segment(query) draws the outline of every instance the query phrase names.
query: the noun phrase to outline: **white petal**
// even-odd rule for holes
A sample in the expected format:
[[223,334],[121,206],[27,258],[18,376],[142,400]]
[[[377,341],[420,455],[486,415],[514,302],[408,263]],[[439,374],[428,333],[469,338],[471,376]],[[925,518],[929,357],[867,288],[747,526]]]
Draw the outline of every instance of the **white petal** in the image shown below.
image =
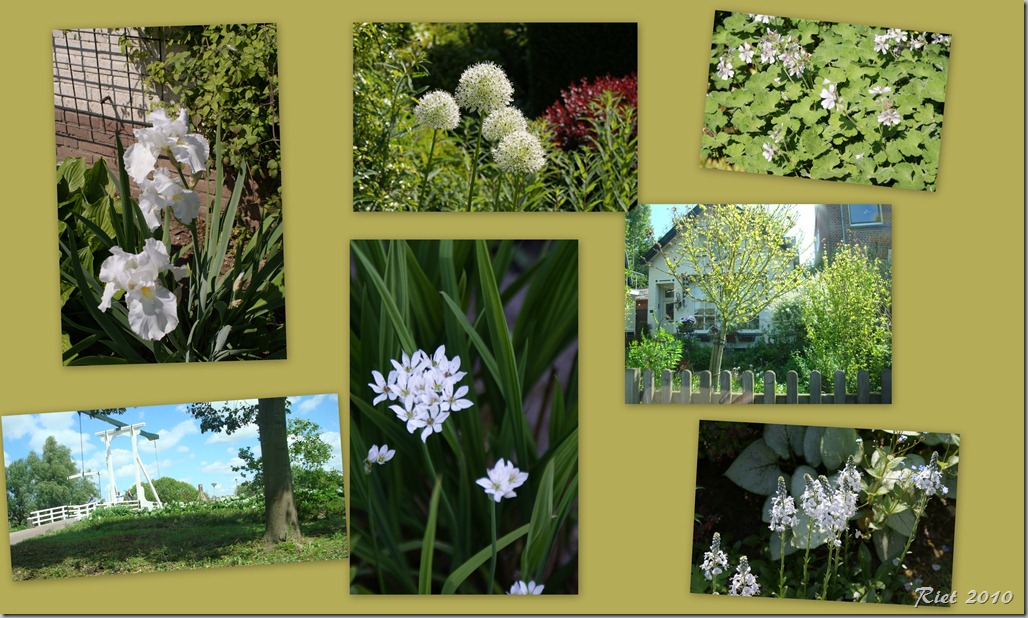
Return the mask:
[[143,143],[136,143],[129,147],[124,154],[124,161],[127,172],[134,182],[141,184],[154,169],[157,159],[153,152]]
[[201,135],[197,134],[190,134],[178,138],[177,143],[171,149],[173,155],[176,160],[189,166],[194,174],[201,172],[206,170],[206,164],[209,157],[210,148],[208,140]]
[[127,297],[129,323],[134,332],[145,340],[158,340],[176,328],[178,324],[177,311],[177,302],[174,294],[159,284],[154,283],[150,286],[144,286],[128,292]]

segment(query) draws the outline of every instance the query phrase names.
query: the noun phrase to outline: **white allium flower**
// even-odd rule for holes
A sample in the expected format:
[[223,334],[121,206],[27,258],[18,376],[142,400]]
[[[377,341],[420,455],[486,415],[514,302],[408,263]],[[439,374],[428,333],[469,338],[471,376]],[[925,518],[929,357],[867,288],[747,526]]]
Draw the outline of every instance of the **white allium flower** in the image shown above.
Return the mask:
[[503,498],[511,498],[517,496],[513,490],[524,484],[528,477],[528,472],[522,472],[511,463],[501,458],[496,463],[492,469],[487,470],[487,476],[479,479],[475,482],[484,489],[486,494],[492,496],[496,502],[500,502]]
[[463,397],[469,393],[468,387],[457,384],[467,373],[459,371],[460,359],[458,355],[451,359],[446,356],[445,345],[440,345],[431,357],[420,349],[409,355],[403,351],[400,361],[389,359],[394,368],[385,378],[380,371],[371,371],[374,382],[367,384],[376,396],[371,405],[376,405],[384,401],[397,402],[388,406],[405,425],[410,434],[422,428],[421,438],[425,442],[431,434],[441,432],[445,421],[451,413],[471,407],[474,403]]
[[170,271],[177,280],[186,275],[186,268],[172,266],[164,244],[150,237],[146,241],[143,252],[130,255],[117,246],[110,249],[111,255],[102,263],[99,279],[106,284],[99,309],[105,311],[110,308],[113,297],[118,291],[124,290],[130,328],[143,340],[159,340],[178,326],[176,297],[160,283],[160,275]]
[[526,131],[517,131],[504,137],[492,151],[495,162],[502,171],[509,173],[534,173],[540,170],[546,163],[545,153],[539,139]]
[[893,108],[886,108],[877,117],[878,122],[886,126],[893,126],[898,125],[901,121],[901,116],[898,111]]
[[933,452],[930,462],[913,476],[912,483],[916,488],[924,492],[928,497],[939,493],[943,494],[948,493],[948,488],[943,485],[942,480],[941,470],[938,463],[938,452]]
[[508,135],[517,131],[527,132],[528,128],[527,120],[521,111],[513,107],[505,107],[490,112],[483,123],[482,134],[485,139],[492,142],[501,140]]
[[715,532],[713,538],[710,551],[704,553],[704,558],[701,567],[707,580],[711,580],[722,573],[728,568],[728,558],[726,553],[721,550],[721,537],[719,532]]
[[512,101],[513,87],[502,68],[491,62],[482,62],[474,65],[466,69],[461,75],[456,92],[456,100],[461,108],[486,114],[492,111],[509,105]]
[[449,93],[441,90],[435,90],[424,95],[414,109],[415,118],[420,126],[432,129],[451,130],[457,127],[461,118],[457,103]]
[[826,88],[822,89],[820,96],[822,100],[821,104],[823,108],[830,110],[836,106],[837,100],[836,84],[829,83]]
[[517,580],[512,586],[507,595],[540,595],[544,589],[544,585],[535,583],[534,581],[531,581],[526,584],[523,580]]
[[797,511],[793,497],[787,491],[784,477],[779,476],[778,485],[776,494],[772,501],[770,527],[771,530],[779,533],[784,533],[787,528],[791,528],[797,524],[798,520],[796,515]]
[[380,448],[378,445],[373,445],[369,450],[367,461],[381,465],[392,459],[395,454],[395,450],[389,448],[387,444],[383,444]]
[[732,577],[729,588],[729,594],[733,596],[756,596],[760,590],[760,586],[751,570],[746,556],[741,556],[740,561],[736,572]]

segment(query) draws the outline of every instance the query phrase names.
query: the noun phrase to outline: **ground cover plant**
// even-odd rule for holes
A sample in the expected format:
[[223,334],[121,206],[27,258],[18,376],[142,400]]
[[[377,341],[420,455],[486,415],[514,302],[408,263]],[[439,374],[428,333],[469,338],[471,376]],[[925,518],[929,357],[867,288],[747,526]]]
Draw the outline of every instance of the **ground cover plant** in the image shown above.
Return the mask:
[[703,421],[700,426],[691,592],[879,603],[913,604],[924,586],[947,594],[951,589],[955,508],[960,438],[957,434]]
[[352,241],[351,284],[350,428],[352,548],[351,593],[401,593],[556,594],[577,592],[578,399],[577,394],[577,245],[575,241],[520,242],[446,241]]
[[700,156],[703,165],[742,171],[934,191],[937,180],[951,37],[943,34],[742,13],[716,12]]
[[[577,67],[580,73],[570,75],[559,92],[548,92],[551,103],[542,113],[530,109],[545,88],[508,74],[525,63],[532,44],[601,25],[561,24],[555,33],[542,25],[380,24],[354,24],[354,210],[422,211],[627,210],[637,203],[637,87],[633,49],[628,70],[622,75],[610,75],[611,67],[621,67],[625,60],[606,65],[569,60],[563,71]],[[469,42],[455,46],[453,32],[490,33],[500,26],[513,33],[500,52]],[[543,83],[555,71],[536,62],[533,71]],[[453,63],[467,62],[454,74]],[[468,49],[478,50],[477,58]]]
[[[146,125],[115,135],[116,156],[88,165],[82,157],[68,157],[58,162],[57,173],[63,350],[65,365],[158,362],[179,362],[284,358],[286,340],[278,141],[276,40],[274,24],[236,25],[143,29],[148,36],[122,36],[122,52],[145,71],[144,83],[151,101]],[[169,46],[167,50],[146,47],[159,39]]]
[[155,511],[136,513],[117,507],[96,510],[91,517],[60,530],[25,540],[11,546],[12,572],[15,580],[41,579],[148,572],[256,564],[276,564],[322,560],[340,560],[349,556],[344,518],[326,518],[304,522],[304,538],[266,547],[264,540],[264,500],[255,498],[220,502],[172,503]]

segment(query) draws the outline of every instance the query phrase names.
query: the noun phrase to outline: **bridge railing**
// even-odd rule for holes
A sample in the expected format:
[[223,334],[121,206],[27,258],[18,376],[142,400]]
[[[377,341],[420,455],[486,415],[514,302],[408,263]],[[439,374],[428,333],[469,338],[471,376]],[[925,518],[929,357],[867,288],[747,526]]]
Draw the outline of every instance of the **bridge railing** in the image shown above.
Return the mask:
[[89,503],[77,505],[68,505],[34,511],[30,513],[28,517],[29,525],[33,527],[49,524],[68,519],[74,519],[78,520],[86,518],[98,508],[116,507],[127,507],[135,511],[140,510],[140,504],[138,500],[112,503]]

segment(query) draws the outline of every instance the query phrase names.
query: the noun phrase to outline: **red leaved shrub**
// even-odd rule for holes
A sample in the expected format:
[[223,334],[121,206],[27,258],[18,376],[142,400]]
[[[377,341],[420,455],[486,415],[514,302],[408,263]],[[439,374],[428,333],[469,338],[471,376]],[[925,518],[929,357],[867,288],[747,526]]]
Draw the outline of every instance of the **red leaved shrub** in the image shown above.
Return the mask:
[[554,132],[554,143],[563,150],[572,150],[588,144],[591,127],[590,121],[595,113],[595,107],[590,103],[602,100],[603,93],[608,91],[620,95],[620,105],[637,108],[637,75],[633,73],[625,77],[613,78],[609,74],[589,81],[583,77],[579,83],[572,83],[568,88],[561,91],[560,100],[555,102],[543,112],[542,116]]

